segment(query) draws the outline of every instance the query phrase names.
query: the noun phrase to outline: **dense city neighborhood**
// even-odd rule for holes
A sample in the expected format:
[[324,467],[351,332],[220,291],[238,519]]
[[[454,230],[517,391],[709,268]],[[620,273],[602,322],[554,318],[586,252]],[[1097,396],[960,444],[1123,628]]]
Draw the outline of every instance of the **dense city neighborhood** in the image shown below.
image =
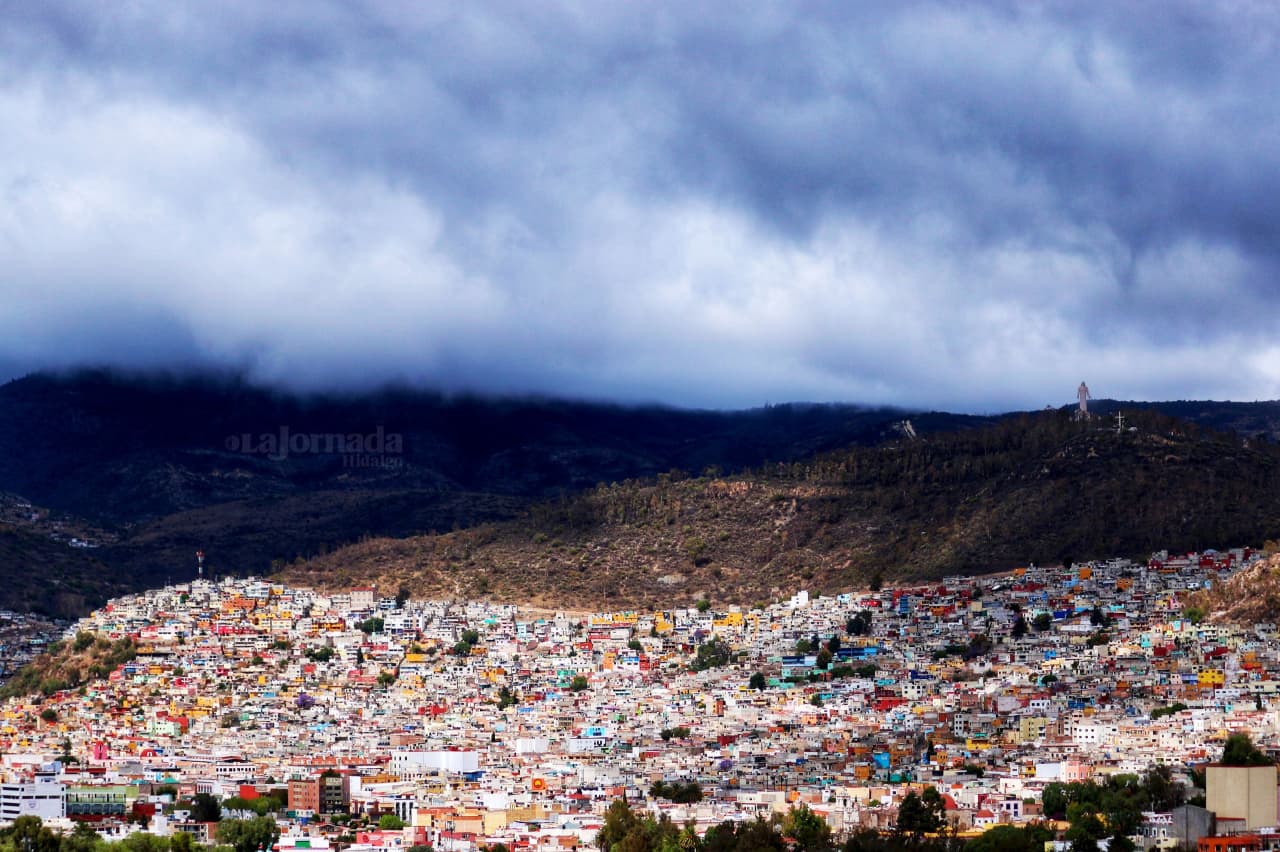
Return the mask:
[[211,802],[225,815],[252,817],[270,802],[284,849],[429,847],[459,852],[488,848],[567,849],[593,846],[614,801],[702,834],[717,825],[785,814],[801,806],[824,820],[836,837],[895,829],[904,801],[933,788],[952,834],[971,838],[996,825],[1053,824],[1045,790],[1168,768],[1179,806],[1144,813],[1131,839],[1142,846],[1206,848],[1223,838],[1271,841],[1277,823],[1275,768],[1218,766],[1227,738],[1246,732],[1263,755],[1280,752],[1280,651],[1273,623],[1241,627],[1207,621],[1188,596],[1264,558],[1248,548],[1188,555],[1155,554],[1144,564],[1118,559],[821,597],[803,591],[766,607],[721,609],[706,600],[659,612],[529,612],[512,605],[412,600],[405,590],[318,591],[253,579],[198,580],[112,601],[69,629],[54,651],[100,656],[79,684],[51,674],[0,708],[1,820],[34,816],[64,833],[86,824],[108,839],[140,830],[211,844],[217,837]]

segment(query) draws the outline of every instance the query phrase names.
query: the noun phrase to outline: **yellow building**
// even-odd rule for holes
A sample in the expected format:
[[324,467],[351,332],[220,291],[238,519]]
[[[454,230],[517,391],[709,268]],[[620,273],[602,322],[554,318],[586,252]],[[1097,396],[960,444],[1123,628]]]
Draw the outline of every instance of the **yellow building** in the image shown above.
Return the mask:
[[1018,731],[1019,741],[1023,743],[1032,742],[1040,738],[1051,721],[1044,717],[1022,717],[1019,722],[1019,727]]
[[1197,676],[1197,683],[1201,686],[1221,686],[1225,684],[1225,674],[1223,670],[1219,669],[1202,669]]

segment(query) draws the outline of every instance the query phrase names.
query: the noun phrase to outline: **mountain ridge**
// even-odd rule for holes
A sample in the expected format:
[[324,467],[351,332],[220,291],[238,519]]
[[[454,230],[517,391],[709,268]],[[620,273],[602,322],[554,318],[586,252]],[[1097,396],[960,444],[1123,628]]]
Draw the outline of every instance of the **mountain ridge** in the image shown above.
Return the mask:
[[[65,375],[38,374],[0,386],[0,489],[40,508],[99,547],[57,556],[85,590],[84,606],[102,602],[97,590],[151,586],[194,576],[196,550],[204,550],[214,573],[263,574],[365,541],[440,534],[537,515],[611,483],[651,483],[706,474],[711,481],[842,452],[851,447],[908,446],[903,423],[908,417],[919,437],[975,433],[1038,414],[970,415],[851,405],[784,404],[736,413],[573,402],[540,398],[493,399],[391,388],[368,394],[295,395],[257,387],[236,376],[140,376],[85,370]],[[1219,403],[1190,401],[1166,404],[1205,425],[1226,423],[1261,446],[1280,429],[1280,403]],[[41,543],[14,535],[0,567],[0,579],[29,576],[52,558]],[[0,585],[0,605],[69,615],[74,597],[32,594],[23,583]],[[27,529],[20,514],[9,520],[25,533],[67,538],[46,528]],[[1104,415],[1122,404],[1099,399],[1092,406]],[[895,491],[889,480],[875,485],[889,495]]]
[[282,576],[299,584],[374,583],[385,589],[404,587],[417,594],[528,600],[547,606],[566,599],[603,607],[655,607],[707,597],[717,603],[753,604],[802,588],[828,593],[869,586],[877,578],[924,581],[951,574],[987,573],[1025,564],[1122,555],[1142,558],[1160,548],[1193,550],[1259,540],[1280,534],[1280,448],[1268,441],[1246,441],[1150,412],[1131,413],[1132,430],[1117,430],[1098,420],[1077,424],[1066,410],[1012,418],[982,429],[841,451],[733,477],[612,484],[559,504],[534,506],[524,518],[443,535],[367,541],[287,569]]

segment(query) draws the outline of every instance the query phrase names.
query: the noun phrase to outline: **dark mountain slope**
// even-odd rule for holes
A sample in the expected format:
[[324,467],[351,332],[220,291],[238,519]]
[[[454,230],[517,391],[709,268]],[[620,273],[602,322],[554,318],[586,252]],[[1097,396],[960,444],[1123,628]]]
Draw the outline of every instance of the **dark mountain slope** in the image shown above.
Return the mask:
[[580,498],[537,505],[521,520],[443,535],[363,542],[284,572],[291,580],[322,584],[337,576],[432,594],[481,594],[558,606],[687,604],[703,594],[719,601],[755,602],[800,588],[835,591],[867,584],[874,576],[899,579],[1001,570],[1025,563],[1126,555],[1144,557],[1156,548],[1187,549],[1255,542],[1280,535],[1280,451],[1270,442],[1245,442],[1150,412],[1131,412],[1135,430],[1118,433],[1103,422],[1075,423],[1065,411],[1006,419],[991,427],[827,454],[808,461],[773,465],[741,477],[617,485],[596,489]]
[[1127,402],[1107,399],[1090,402],[1090,409],[1104,415],[1109,415],[1120,409],[1156,411],[1221,432],[1232,432],[1242,437],[1251,438],[1262,436],[1269,440],[1280,441],[1280,401],[1233,402],[1184,400],[1161,402]]
[[[672,469],[700,472],[711,465],[732,472],[772,459],[791,460],[848,445],[878,442],[904,414],[892,409],[849,406],[786,405],[741,412],[688,411],[541,400],[490,400],[393,389],[363,396],[298,396],[274,393],[233,378],[136,378],[97,371],[62,377],[35,375],[0,387],[0,487],[61,511],[117,523],[136,523],[203,506],[320,491],[467,491],[542,498],[608,481],[649,476]],[[360,454],[354,462],[333,445],[333,437],[373,436],[400,436],[395,448]],[[939,414],[922,417],[918,429],[951,429],[986,422],[986,418]]]
[[[268,391],[232,377],[142,377],[90,371],[61,376],[35,375],[0,387],[0,489],[51,509],[75,529],[93,530],[94,556],[128,587],[138,588],[193,576],[195,550],[203,549],[217,572],[264,574],[280,563],[311,556],[372,536],[399,536],[449,530],[514,516],[530,501],[579,491],[601,482],[653,477],[664,471],[742,470],[770,459],[792,460],[846,445],[878,442],[891,435],[903,412],[850,406],[781,405],[747,412],[686,411],[530,399],[490,400],[397,389],[362,395],[299,396]],[[51,609],[52,590],[0,583],[0,605]],[[42,570],[29,547],[0,560],[0,581]],[[982,424],[986,418],[927,413],[916,420],[921,432]]]
[[133,588],[133,584],[101,560],[98,551],[74,547],[23,527],[0,522],[0,609],[39,612],[43,614],[62,617],[78,616],[108,598],[126,593]]
[[[529,517],[544,517],[547,505],[580,507],[572,496],[615,481],[624,492],[663,487],[634,485],[666,475],[675,481],[710,470],[731,476],[772,463],[754,480],[781,502],[777,489],[808,486],[808,478],[788,486],[776,468],[814,458],[879,458],[846,449],[894,443],[885,453],[915,460],[903,471],[876,462],[876,481],[819,478],[822,495],[799,494],[787,541],[807,536],[811,517],[862,515],[875,540],[850,540],[849,553],[881,554],[850,562],[850,578],[877,567],[917,571],[980,567],[993,559],[989,544],[972,530],[1002,524],[1031,535],[994,562],[1089,546],[1091,553],[1126,544],[1099,526],[1092,541],[1016,516],[1023,509],[980,491],[996,484],[937,480],[932,464],[987,468],[996,458],[957,449],[969,462],[916,454],[949,452],[949,435],[1010,419],[831,405],[782,405],[742,412],[687,411],[530,399],[494,400],[393,389],[362,395],[301,396],[269,391],[233,377],[139,377],[92,371],[60,376],[36,375],[0,387],[0,489],[43,507],[56,522],[22,530],[63,542],[78,533],[102,547],[72,554],[68,566],[79,565],[90,605],[103,565],[122,586],[137,588],[194,575],[194,550],[203,549],[217,572],[258,573],[368,539],[450,531],[517,517],[531,502],[540,505]],[[1135,496],[1113,488],[1114,498],[1097,496],[1087,487],[1094,468],[1071,472],[1065,463],[1047,466],[1061,482],[1055,490],[1025,494],[1040,517],[1088,515],[1100,499],[1116,512]],[[50,556],[26,545],[8,550],[0,566],[0,605],[56,610],[53,585],[31,586],[24,578],[39,575]],[[1250,435],[1274,430],[1276,404],[1179,403],[1167,404],[1203,423],[1225,424]],[[1195,503],[1186,505],[1189,521],[1173,523],[1157,512],[1128,518],[1149,539],[1199,530]],[[921,546],[917,540],[953,523],[966,532],[946,548]],[[759,546],[734,557],[768,566],[793,549]],[[1213,465],[1229,464],[1216,458],[1187,458],[1188,477],[1216,476]],[[923,442],[899,444],[898,424],[908,415]],[[826,523],[813,528],[816,538],[849,534],[841,525]],[[1204,538],[1215,544],[1224,528],[1217,519],[1204,525]],[[1022,477],[1045,478],[1027,457]],[[1252,509],[1238,513],[1240,528],[1258,519]],[[1156,474],[1135,468],[1135,482]]]
[[206,550],[210,576],[251,573],[266,574],[292,561],[357,542],[373,529],[384,535],[404,536],[431,530],[446,531],[476,524],[511,518],[525,506],[525,501],[508,496],[434,491],[351,491],[315,491],[279,497],[263,497],[187,510],[138,526],[116,543],[100,548],[99,558],[112,565],[127,565],[129,585],[136,589],[160,586],[172,581],[188,579],[195,571],[195,551]]

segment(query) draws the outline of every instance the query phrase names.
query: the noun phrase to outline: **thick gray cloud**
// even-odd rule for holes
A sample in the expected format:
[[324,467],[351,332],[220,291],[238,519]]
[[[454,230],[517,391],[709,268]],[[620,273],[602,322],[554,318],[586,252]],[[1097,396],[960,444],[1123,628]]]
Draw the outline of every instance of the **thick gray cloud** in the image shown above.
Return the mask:
[[0,367],[7,371],[88,363],[237,366],[264,380],[319,388],[405,380],[435,386],[723,406],[793,399],[867,401],[987,410],[1068,402],[1082,377],[1101,395],[1143,398],[1280,397],[1274,278],[1280,262],[1280,109],[1271,93],[1280,77],[1280,14],[1271,4],[663,4],[306,3],[43,3],[0,6]]

